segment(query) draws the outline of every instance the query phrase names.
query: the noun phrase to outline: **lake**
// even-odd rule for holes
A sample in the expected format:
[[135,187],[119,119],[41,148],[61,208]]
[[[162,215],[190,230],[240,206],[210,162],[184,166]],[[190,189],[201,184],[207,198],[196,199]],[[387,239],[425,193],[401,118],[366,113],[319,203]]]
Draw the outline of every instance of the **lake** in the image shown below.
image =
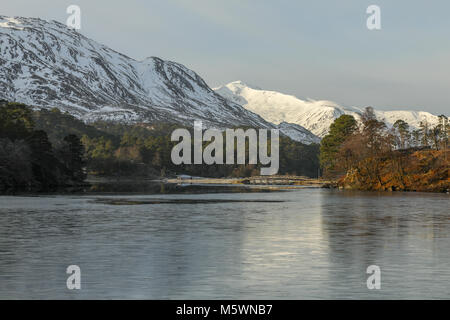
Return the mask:
[[[0,299],[356,299],[450,299],[450,233],[449,194],[347,192],[314,188],[306,188],[284,192],[248,193],[143,194],[101,195],[55,195],[27,197],[0,196]],[[81,267],[81,290],[68,290],[66,269],[70,264]],[[375,264],[381,269],[381,290],[368,290],[366,268]]]

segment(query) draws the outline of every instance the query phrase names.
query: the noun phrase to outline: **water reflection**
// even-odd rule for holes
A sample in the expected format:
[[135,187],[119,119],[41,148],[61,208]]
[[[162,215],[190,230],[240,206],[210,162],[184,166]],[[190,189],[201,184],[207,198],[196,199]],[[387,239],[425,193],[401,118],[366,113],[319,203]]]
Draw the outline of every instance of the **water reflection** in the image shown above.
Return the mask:
[[[240,298],[289,298],[449,298],[450,264],[450,219],[447,211],[449,196],[439,194],[403,194],[350,193],[316,189],[305,189],[289,192],[253,193],[232,193],[84,196],[0,197],[0,298],[88,299],[95,298],[183,299]],[[72,263],[82,268],[82,290],[77,292],[67,290],[65,268]],[[382,291],[369,291],[366,286],[366,269],[371,264],[380,265],[382,272]]]
[[[448,285],[450,280],[447,276],[444,282],[432,276],[441,272],[445,274],[450,270],[442,263],[449,260],[450,244],[448,236],[450,218],[447,211],[449,197],[444,195],[400,193],[385,194],[377,193],[365,193],[340,192],[323,195],[322,208],[322,231],[329,246],[330,276],[333,285],[339,288],[343,285],[343,278],[350,279],[345,286],[350,286],[351,296],[364,295],[365,288],[356,284],[366,282],[365,266],[378,265],[382,270],[384,289],[378,292],[374,291],[369,297],[384,298],[407,298],[444,297],[449,295]],[[423,282],[424,289],[419,287],[418,281]],[[433,288],[429,294],[423,292],[429,288]]]

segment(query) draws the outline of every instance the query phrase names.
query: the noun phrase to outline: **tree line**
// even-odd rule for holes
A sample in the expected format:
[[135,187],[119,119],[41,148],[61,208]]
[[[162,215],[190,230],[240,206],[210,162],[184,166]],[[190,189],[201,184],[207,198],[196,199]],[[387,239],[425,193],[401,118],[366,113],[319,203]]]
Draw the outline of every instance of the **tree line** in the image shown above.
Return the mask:
[[84,165],[84,148],[80,140],[76,135],[68,134],[61,139],[57,147],[53,146],[44,130],[36,129],[33,113],[26,105],[1,101],[0,106],[0,192],[29,191],[45,191],[54,190],[63,186],[73,186],[82,182],[85,178]]
[[351,115],[341,115],[330,127],[329,134],[322,139],[320,149],[320,163],[326,176],[339,180],[342,185],[360,189],[377,190],[417,190],[444,191],[448,189],[448,139],[450,132],[450,125],[447,117],[443,115],[439,116],[439,123],[431,127],[425,120],[421,123],[419,129],[411,130],[409,124],[402,120],[396,121],[392,128],[388,128],[384,122],[377,120],[372,108],[368,107],[362,115],[360,126]]
[[[171,160],[171,151],[176,142],[172,142],[170,138],[172,132],[181,125],[166,123],[149,124],[143,123],[131,125],[101,121],[87,124],[67,113],[63,113],[58,108],[34,110],[23,104],[1,101],[0,106],[0,193],[18,190],[33,191],[44,191],[82,184],[88,174],[105,176],[128,177],[157,177],[181,174],[210,177],[246,177],[260,174],[259,165],[248,164],[240,165],[174,165]],[[311,177],[317,176],[319,165],[319,145],[306,145],[283,136],[280,139],[280,174],[304,175]],[[248,160],[248,142],[246,150]],[[208,146],[206,141],[202,147]]]
[[[117,124],[97,124],[98,128],[120,137],[119,141],[103,137],[96,137],[92,138],[84,134],[81,140],[86,149],[89,168],[92,173],[104,175],[112,175],[116,174],[125,175],[156,175],[163,176],[179,174],[208,177],[246,177],[259,175],[261,165],[248,164],[249,145],[247,140],[245,146],[246,164],[238,165],[214,164],[210,165],[202,164],[186,164],[176,165],[172,163],[171,156],[172,149],[178,142],[171,141],[171,134],[178,126],[171,124],[162,124],[156,125],[144,124],[129,126]],[[287,137],[280,137],[280,174],[316,176],[319,166],[318,155],[319,145],[306,145],[292,140]],[[202,146],[203,150],[210,142],[204,142]],[[237,153],[235,144],[234,154]]]
[[[63,113],[58,108],[34,110],[23,104],[0,101],[0,193],[17,190],[44,191],[82,184],[88,174],[108,176],[159,177],[180,174],[209,177],[246,177],[259,174],[260,165],[247,164],[241,165],[174,165],[171,160],[171,151],[176,142],[171,142],[170,135],[180,125],[167,123],[148,124],[144,123],[130,125],[107,122],[98,122],[87,124],[67,113]],[[423,121],[418,129],[412,130],[406,121],[397,120],[391,129],[376,118],[372,108],[367,108],[361,118],[360,125],[351,115],[341,115],[330,127],[329,134],[323,138],[320,145],[306,145],[283,136],[280,137],[280,174],[303,175],[316,178],[320,164],[324,176],[364,189],[403,189],[416,188],[411,181],[416,180],[443,189],[448,178],[448,152],[449,122],[447,117],[439,115],[439,124],[432,126]],[[248,143],[246,143],[246,159],[248,160]]]

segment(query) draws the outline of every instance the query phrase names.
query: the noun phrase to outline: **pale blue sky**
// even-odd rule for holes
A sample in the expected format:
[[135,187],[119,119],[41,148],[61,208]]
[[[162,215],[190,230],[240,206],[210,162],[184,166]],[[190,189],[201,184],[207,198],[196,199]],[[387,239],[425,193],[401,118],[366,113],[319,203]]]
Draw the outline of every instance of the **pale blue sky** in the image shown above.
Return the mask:
[[[238,79],[259,87],[296,95],[300,98],[327,99],[349,106],[372,106],[382,109],[411,109],[450,114],[450,2],[446,0],[421,1],[417,0],[357,0],[313,1],[283,0],[272,1],[254,0],[129,0],[125,1],[85,0],[2,0],[0,15],[37,17],[65,22],[67,18],[66,9],[69,4],[78,4],[82,11],[82,33],[87,36],[135,59],[156,56],[181,63],[199,73],[212,88]],[[366,27],[366,8],[372,4],[380,5],[382,30],[370,32]]]

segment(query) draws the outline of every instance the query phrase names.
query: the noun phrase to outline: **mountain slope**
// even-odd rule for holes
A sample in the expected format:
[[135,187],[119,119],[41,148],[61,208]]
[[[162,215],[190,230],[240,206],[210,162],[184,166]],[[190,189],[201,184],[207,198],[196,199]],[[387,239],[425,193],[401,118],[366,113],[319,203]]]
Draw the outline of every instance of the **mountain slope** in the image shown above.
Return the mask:
[[117,52],[88,38],[58,22],[32,18],[10,17],[0,16],[0,99],[19,102],[46,108],[56,107],[86,121],[93,121],[98,119],[131,122],[153,122],[164,121],[193,125],[193,120],[202,120],[205,126],[226,127],[243,125],[266,128],[274,128],[273,124],[267,122],[259,116],[224,98],[213,91],[199,75],[180,64],[153,57],[138,61]]
[[283,121],[277,125],[277,127],[280,131],[283,134],[291,138],[292,140],[299,141],[306,144],[320,143],[320,138],[305,128],[297,124],[285,122]]
[[[250,86],[240,81],[236,81],[214,89],[218,93],[230,101],[240,104],[247,109],[260,115],[266,120],[278,124],[284,122],[288,122],[297,124],[307,129],[316,135],[322,137],[326,135],[331,124],[335,119],[344,114],[353,115],[358,121],[360,118],[360,114],[364,111],[363,108],[353,107],[344,107],[333,102],[324,100],[320,101],[311,100],[305,101],[294,96],[288,95],[273,91],[268,91]],[[411,127],[415,128],[419,127],[420,122],[425,120],[432,125],[438,123],[438,117],[427,112],[405,111],[388,111],[374,110],[378,119],[384,121],[388,126],[392,126],[395,121],[399,119],[405,120]]]

